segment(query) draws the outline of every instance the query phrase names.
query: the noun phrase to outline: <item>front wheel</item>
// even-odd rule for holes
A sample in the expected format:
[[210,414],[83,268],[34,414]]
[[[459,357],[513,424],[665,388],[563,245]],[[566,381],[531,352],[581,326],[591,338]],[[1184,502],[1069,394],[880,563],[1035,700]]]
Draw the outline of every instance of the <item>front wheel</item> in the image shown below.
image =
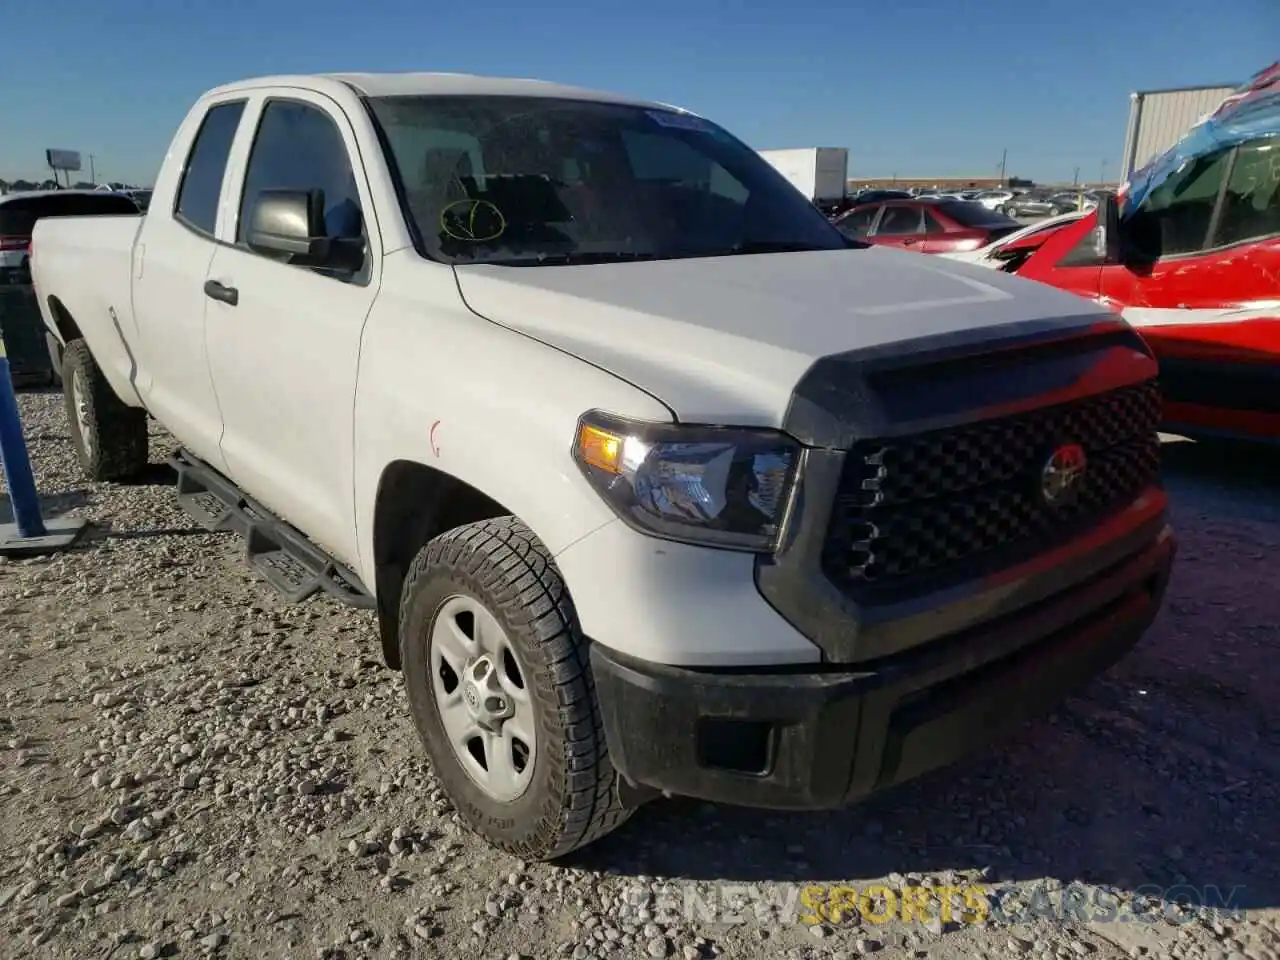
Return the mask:
[[511,516],[464,525],[433,539],[417,555],[406,579],[400,613],[401,660],[413,717],[437,777],[469,828],[512,855],[541,860],[555,859],[620,827],[632,811],[620,801],[617,775],[610,762],[588,657],[588,645],[579,628],[571,598],[547,550],[524,524]]

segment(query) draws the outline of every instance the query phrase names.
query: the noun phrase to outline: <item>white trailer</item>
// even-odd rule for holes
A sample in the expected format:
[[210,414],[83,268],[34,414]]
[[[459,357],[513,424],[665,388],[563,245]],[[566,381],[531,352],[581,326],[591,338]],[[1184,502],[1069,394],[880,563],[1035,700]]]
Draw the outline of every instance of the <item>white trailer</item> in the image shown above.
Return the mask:
[[767,150],[759,151],[761,156],[774,167],[811,201],[818,202],[839,201],[846,195],[848,152],[847,148],[815,147],[809,148]]
[[1125,180],[1138,169],[1173,145],[1196,123],[1220,104],[1224,98],[1234,92],[1239,85],[1223,85],[1139,91],[1130,94],[1131,105],[1121,164],[1120,179]]

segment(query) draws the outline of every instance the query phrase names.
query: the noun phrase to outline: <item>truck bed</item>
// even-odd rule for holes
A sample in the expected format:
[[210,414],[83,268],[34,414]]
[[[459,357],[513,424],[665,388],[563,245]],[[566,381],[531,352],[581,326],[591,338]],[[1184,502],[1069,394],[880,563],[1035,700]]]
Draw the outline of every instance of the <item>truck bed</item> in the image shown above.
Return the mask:
[[[65,345],[69,331],[61,329],[56,319],[62,311],[81,322],[91,318],[109,317],[111,325],[120,330],[133,327],[132,288],[134,242],[145,215],[125,215],[46,218],[36,223],[32,243],[32,279],[47,327]],[[129,377],[132,364],[120,332],[114,337],[105,337],[93,346],[96,358],[118,395],[127,403],[141,405]]]

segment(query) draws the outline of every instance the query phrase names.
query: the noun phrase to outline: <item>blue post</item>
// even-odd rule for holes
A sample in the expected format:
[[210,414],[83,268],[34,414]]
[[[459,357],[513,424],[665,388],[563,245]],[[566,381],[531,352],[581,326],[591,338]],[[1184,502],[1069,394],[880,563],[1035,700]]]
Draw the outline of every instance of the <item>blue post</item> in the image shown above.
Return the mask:
[[24,438],[5,348],[0,339],[0,459],[13,510],[18,536],[24,539],[44,537],[47,533],[41,513],[37,491]]
[[63,520],[47,525],[43,518],[22,427],[3,339],[0,335],[0,460],[15,519],[15,524],[0,524],[0,556],[25,556],[55,552],[72,545],[87,526],[84,520]]

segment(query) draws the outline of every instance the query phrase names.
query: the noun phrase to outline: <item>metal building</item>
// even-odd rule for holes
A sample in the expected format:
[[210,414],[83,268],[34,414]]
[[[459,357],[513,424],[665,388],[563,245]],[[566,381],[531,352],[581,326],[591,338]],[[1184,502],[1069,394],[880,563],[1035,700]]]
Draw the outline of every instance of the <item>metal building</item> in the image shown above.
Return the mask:
[[1216,108],[1223,99],[1237,89],[1239,84],[1189,87],[1134,92],[1130,94],[1131,105],[1121,162],[1120,181],[1126,180],[1130,174],[1176,143],[1196,121]]

